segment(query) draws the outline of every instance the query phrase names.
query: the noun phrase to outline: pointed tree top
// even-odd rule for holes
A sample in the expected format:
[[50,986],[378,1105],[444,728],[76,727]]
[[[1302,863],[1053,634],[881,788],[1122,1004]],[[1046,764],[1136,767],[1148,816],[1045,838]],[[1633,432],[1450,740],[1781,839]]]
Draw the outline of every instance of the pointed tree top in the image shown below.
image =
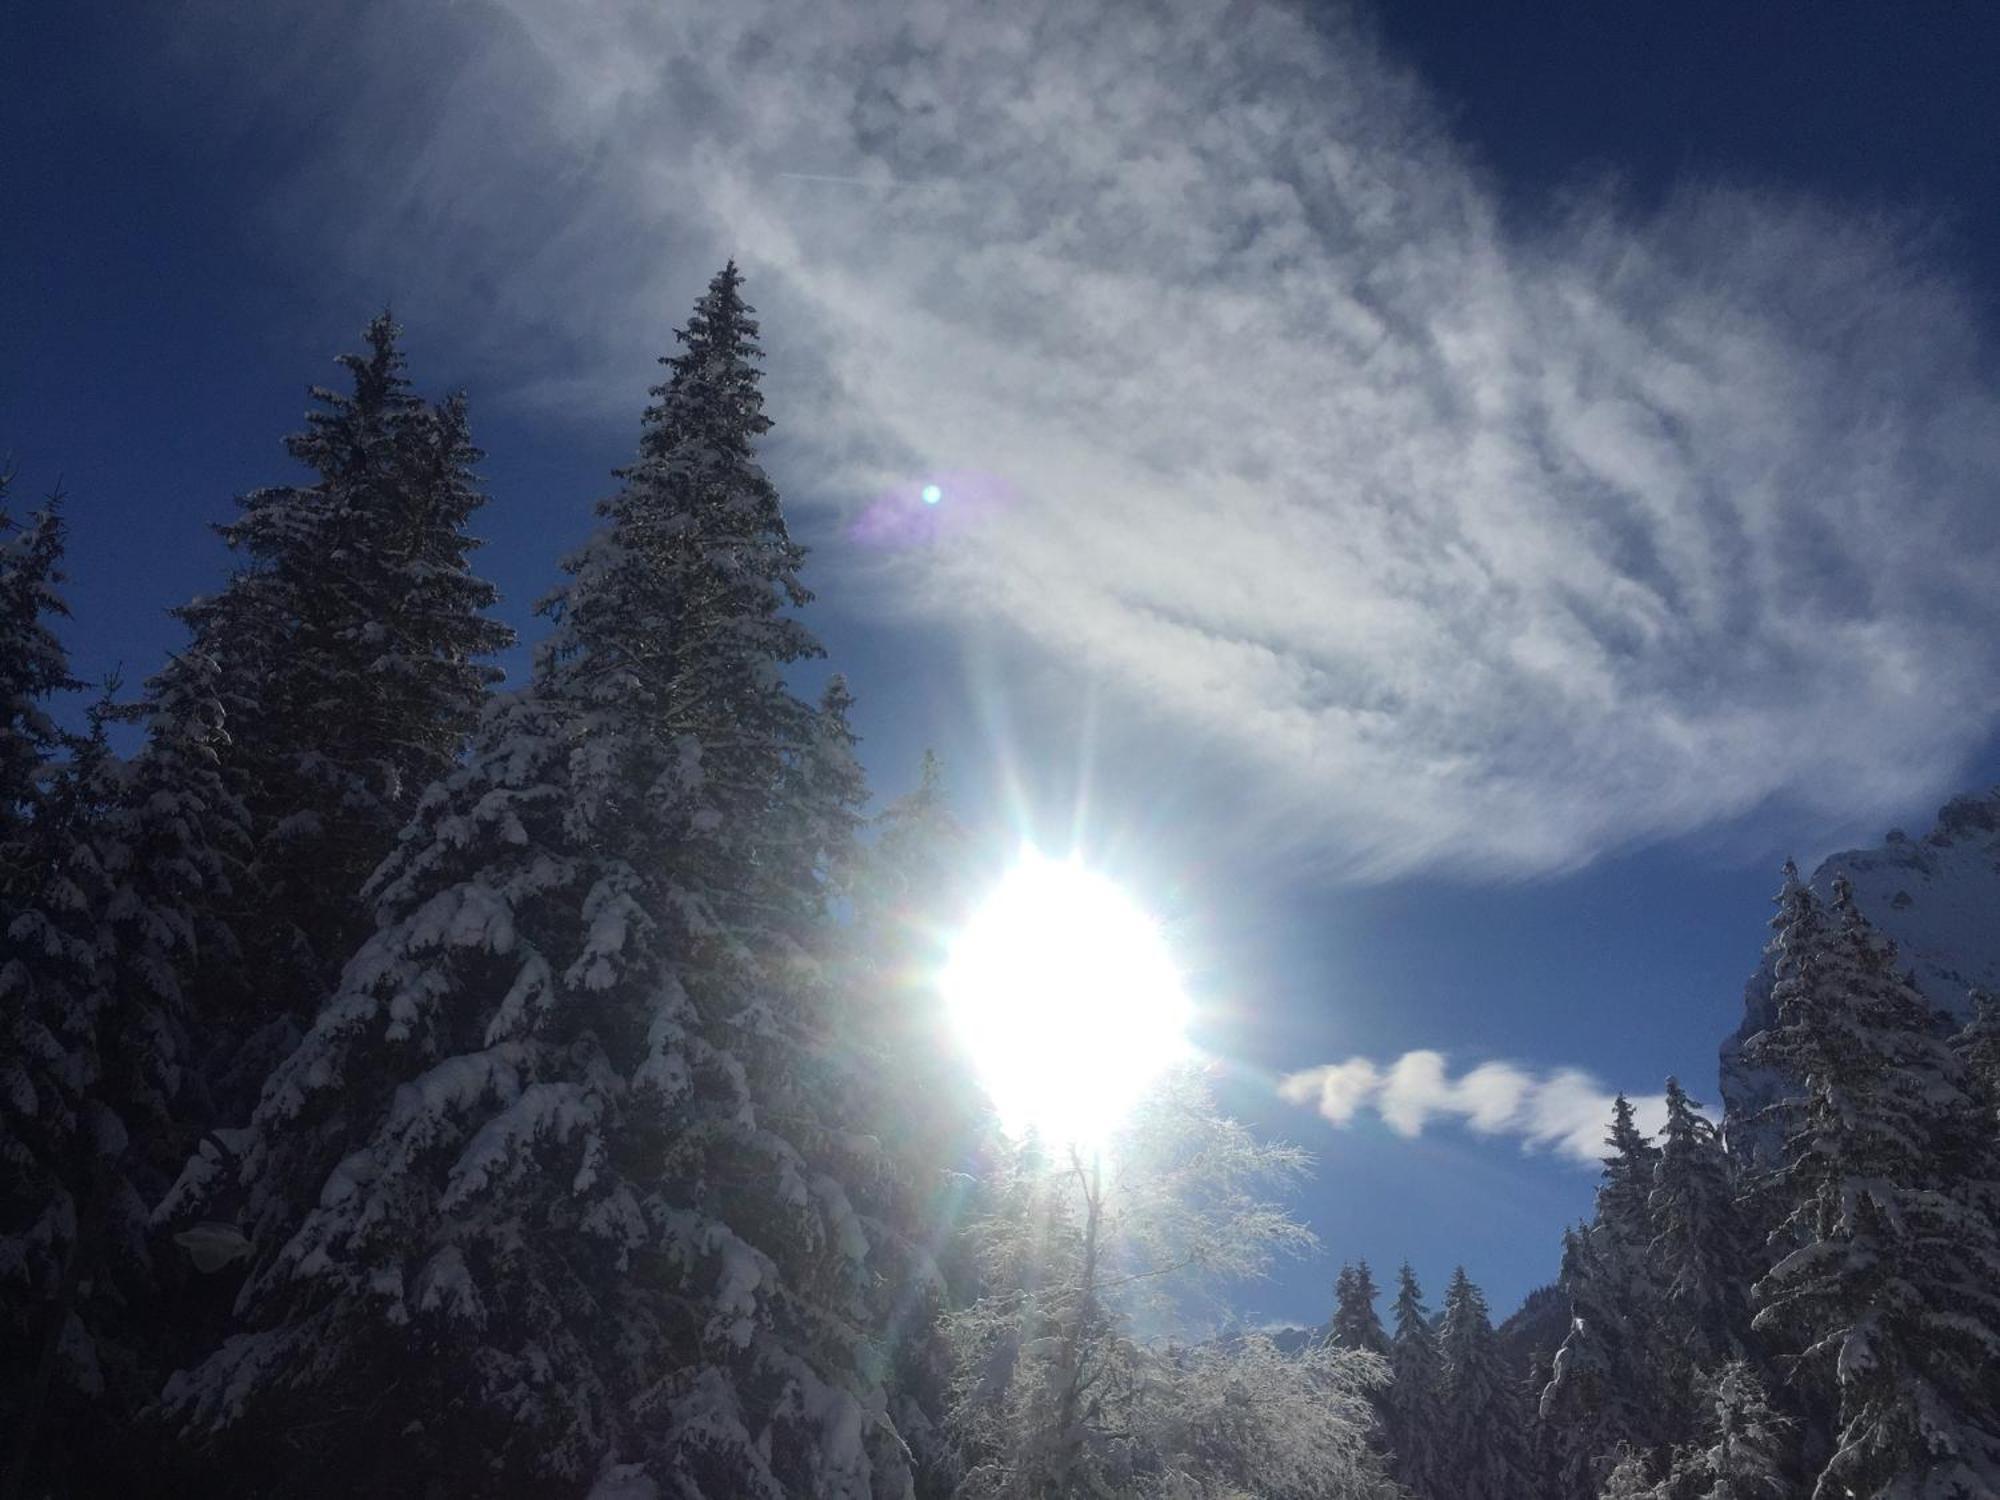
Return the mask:
[[1605,1143],[1613,1148],[1615,1155],[1611,1163],[1629,1161],[1648,1154],[1647,1138],[1637,1125],[1634,1107],[1627,1096],[1620,1092],[1614,1097],[1611,1127]]
[[[773,425],[764,412],[757,362],[762,359],[754,310],[740,296],[741,278],[732,262],[715,276],[674,338],[680,349],[659,359],[671,374],[648,392],[653,399],[642,415],[641,459],[664,463],[684,442],[693,444],[685,456],[696,461],[725,454],[734,458],[756,489],[769,488],[760,470],[750,477],[753,442]],[[773,491],[763,505],[766,520],[780,533],[784,532]]]
[[1789,859],[1785,862],[1783,884],[1774,901],[1777,909],[1770,922],[1771,928],[1779,934],[1778,941],[1784,947],[1794,946],[1785,934],[1795,930],[1800,938],[1818,926],[1820,904],[1811,887],[1802,880],[1795,862]]
[[356,400],[363,405],[381,401],[408,382],[401,377],[406,361],[400,349],[402,330],[386,307],[371,318],[362,333],[368,354],[344,353],[336,361],[353,374],[356,384]]
[[1669,1131],[1677,1124],[1683,1124],[1703,1110],[1703,1104],[1690,1096],[1675,1077],[1671,1075],[1665,1081],[1665,1104]]
[[1412,1337],[1423,1337],[1429,1335],[1428,1310],[1423,1304],[1422,1291],[1415,1272],[1409,1262],[1403,1261],[1398,1272],[1398,1294],[1394,1305],[1397,1340],[1406,1340]]
[[[754,311],[742,298],[743,277],[732,259],[710,281],[703,295],[698,299],[685,327],[676,331],[676,340],[689,346],[691,351],[705,343],[731,348],[749,358],[761,358],[761,351],[749,342],[758,332]],[[662,358],[662,363],[676,367],[675,357]]]

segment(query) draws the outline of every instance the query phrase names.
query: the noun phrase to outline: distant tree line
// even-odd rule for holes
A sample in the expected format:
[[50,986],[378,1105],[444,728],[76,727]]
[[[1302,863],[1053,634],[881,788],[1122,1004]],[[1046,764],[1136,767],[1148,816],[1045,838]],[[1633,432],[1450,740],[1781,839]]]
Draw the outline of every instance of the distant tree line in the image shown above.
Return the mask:
[[1406,1265],[1384,1328],[1369,1267],[1344,1268],[1328,1334],[1292,1349],[1260,1336],[1154,1336],[1312,1239],[1276,1201],[1307,1163],[1223,1117],[1195,1075],[1171,1077],[1103,1154],[1003,1138],[945,1036],[924,981],[967,894],[969,847],[928,757],[917,790],[871,818],[841,677],[808,699],[793,684],[822,648],[801,619],[804,559],[756,453],[765,430],[756,323],[731,264],[697,301],[590,542],[564,561],[526,681],[503,692],[490,658],[509,644],[468,530],[484,501],[464,398],[416,395],[387,315],[286,445],[308,478],[249,494],[221,534],[237,562],[219,590],[176,611],[187,639],[134,696],[108,683],[77,728],[50,711],[77,683],[61,646],[64,513],[53,501],[0,531],[0,1500],[33,1495],[515,1495],[1224,1500],[1955,1497],[2000,1495],[2000,1010],[1982,997],[1969,1027],[1949,1037],[1841,887],[1826,907],[1789,870],[1773,937],[1777,1020],[1751,1051],[1791,1080],[1790,1096],[1740,1133],[1782,1139],[1775,1153],[1736,1147],[1674,1083],[1657,1142],[1619,1100],[1594,1218],[1567,1236],[1559,1285],[1500,1328],[1462,1268],[1434,1316]]
[[1779,1102],[1720,1131],[1672,1078],[1659,1140],[1644,1137],[1625,1098],[1616,1102],[1593,1219],[1566,1234],[1559,1283],[1500,1333],[1514,1368],[1497,1363],[1483,1307],[1455,1276],[1440,1321],[1427,1317],[1409,1267],[1402,1271],[1393,1334],[1384,1335],[1366,1263],[1342,1269],[1328,1336],[1336,1345],[1388,1353],[1394,1379],[1376,1398],[1394,1476],[1418,1500],[1485,1500],[1524,1495],[1564,1500],[1840,1500],[1850,1496],[1967,1500],[2000,1494],[2000,1005],[1979,993],[1962,1029],[1932,1008],[1858,909],[1844,878],[1824,905],[1787,865],[1768,955],[1776,975],[1775,1024],[1749,1043],[1750,1060],[1778,1069],[1790,1086]]

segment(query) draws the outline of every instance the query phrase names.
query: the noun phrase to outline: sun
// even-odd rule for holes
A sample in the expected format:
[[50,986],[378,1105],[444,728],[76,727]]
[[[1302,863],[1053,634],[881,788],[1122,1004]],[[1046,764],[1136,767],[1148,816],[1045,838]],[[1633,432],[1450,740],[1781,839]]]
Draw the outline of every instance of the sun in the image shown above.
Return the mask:
[[1159,926],[1110,880],[1073,859],[1055,860],[1029,848],[952,942],[939,987],[953,1026],[975,1065],[1005,1127],[1018,1134],[1031,1129],[1053,1144],[1096,1143],[1125,1114],[1152,1080],[1187,1053],[1191,1006]]

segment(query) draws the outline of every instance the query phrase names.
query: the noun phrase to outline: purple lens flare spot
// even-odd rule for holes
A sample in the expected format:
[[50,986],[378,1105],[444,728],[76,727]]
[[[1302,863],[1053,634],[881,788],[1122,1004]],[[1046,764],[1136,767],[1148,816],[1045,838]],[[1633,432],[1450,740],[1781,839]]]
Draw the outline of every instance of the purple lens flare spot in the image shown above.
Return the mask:
[[995,475],[973,471],[940,472],[903,482],[876,495],[847,528],[850,540],[862,546],[900,550],[934,543],[950,535],[980,528],[1012,505],[1013,487]]

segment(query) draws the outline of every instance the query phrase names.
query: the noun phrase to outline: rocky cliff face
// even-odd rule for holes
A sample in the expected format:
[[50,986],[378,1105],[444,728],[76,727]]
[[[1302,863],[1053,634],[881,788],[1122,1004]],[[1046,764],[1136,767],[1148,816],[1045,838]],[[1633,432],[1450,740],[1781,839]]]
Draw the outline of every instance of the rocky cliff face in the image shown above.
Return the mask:
[[[1918,839],[1893,829],[1880,847],[1840,852],[1823,861],[1810,880],[1815,891],[1827,898],[1834,877],[1844,872],[1853,885],[1858,906],[1872,924],[1896,941],[1901,959],[1932,1004],[1956,1018],[1969,1016],[1968,991],[1977,986],[2000,994],[2000,787],[1985,794],[1957,796],[1940,810],[1936,827]],[[1752,1114],[1778,1096],[1780,1081],[1768,1072],[1750,1067],[1742,1058],[1743,1042],[1775,1020],[1771,997],[1773,977],[1767,960],[1746,985],[1744,1021],[1721,1048],[1721,1090],[1728,1117],[1731,1148],[1761,1153],[1775,1143],[1749,1123]]]

